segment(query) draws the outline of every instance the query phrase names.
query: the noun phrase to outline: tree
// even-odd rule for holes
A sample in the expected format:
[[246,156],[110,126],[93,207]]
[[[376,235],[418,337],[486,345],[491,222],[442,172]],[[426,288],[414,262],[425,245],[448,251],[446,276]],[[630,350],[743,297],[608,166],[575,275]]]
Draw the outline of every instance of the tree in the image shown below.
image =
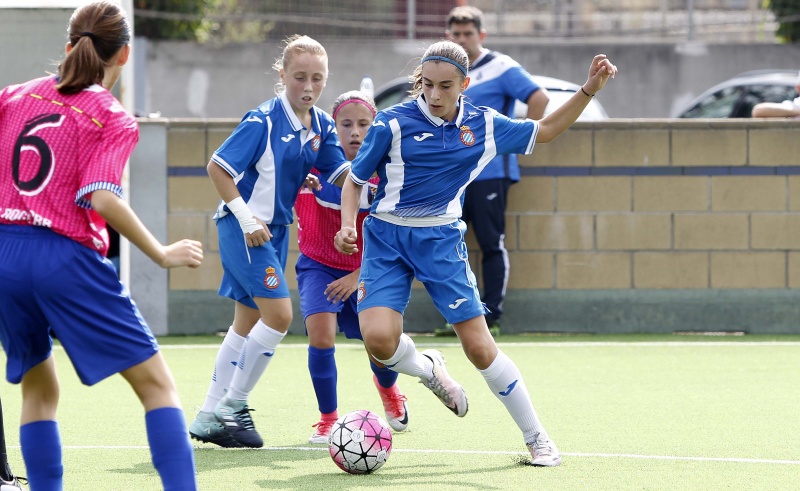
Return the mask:
[[186,40],[197,41],[206,38],[211,25],[204,17],[209,9],[215,8],[219,0],[134,0],[134,31],[137,36],[141,36],[151,39],[174,40]]
[[786,43],[796,43],[800,42],[800,0],[764,0],[765,7],[768,7],[774,14],[779,25],[775,35]]

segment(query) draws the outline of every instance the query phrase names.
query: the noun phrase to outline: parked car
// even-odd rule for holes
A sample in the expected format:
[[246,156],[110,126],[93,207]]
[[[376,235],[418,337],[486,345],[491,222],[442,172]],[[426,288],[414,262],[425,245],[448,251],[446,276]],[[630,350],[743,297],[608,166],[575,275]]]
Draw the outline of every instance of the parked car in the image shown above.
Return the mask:
[[755,104],[763,102],[780,102],[798,97],[797,89],[798,75],[798,70],[758,70],[743,73],[712,87],[675,112],[673,117],[680,118],[751,118],[752,109]]
[[[545,116],[560,106],[576,92],[580,90],[581,86],[570,82],[549,77],[533,75],[533,80],[541,87],[546,88],[550,96],[550,100],[545,110]],[[408,93],[412,87],[407,77],[400,77],[380,86],[375,93],[374,100],[379,110],[401,102],[407,101],[411,99]],[[592,98],[577,121],[594,121],[608,119],[609,117],[604,108],[596,98]],[[515,107],[515,117],[520,118],[526,118],[527,105],[518,101]]]

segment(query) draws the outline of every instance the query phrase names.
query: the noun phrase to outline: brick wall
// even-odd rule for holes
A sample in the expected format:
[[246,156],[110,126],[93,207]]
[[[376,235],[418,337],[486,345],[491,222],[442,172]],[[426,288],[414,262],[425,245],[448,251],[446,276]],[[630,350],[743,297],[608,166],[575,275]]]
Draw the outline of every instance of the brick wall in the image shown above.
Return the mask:
[[[537,292],[616,291],[625,296],[639,291],[668,290],[692,291],[800,289],[800,141],[797,137],[800,121],[754,120],[613,120],[596,123],[579,123],[553,143],[537,145],[532,155],[521,157],[523,178],[512,188],[508,208],[507,246],[511,260],[510,298],[537,296]],[[219,199],[204,170],[210,155],[238,123],[232,120],[172,120],[168,122],[169,240],[189,237],[206,243],[206,261],[199,270],[171,270],[169,288],[173,291],[216,290],[221,274],[215,228],[210,218]],[[468,235],[473,266],[479,259],[479,251],[473,237]],[[296,288],[293,268],[287,268],[291,288]],[[292,241],[291,265],[297,255],[296,241]]]

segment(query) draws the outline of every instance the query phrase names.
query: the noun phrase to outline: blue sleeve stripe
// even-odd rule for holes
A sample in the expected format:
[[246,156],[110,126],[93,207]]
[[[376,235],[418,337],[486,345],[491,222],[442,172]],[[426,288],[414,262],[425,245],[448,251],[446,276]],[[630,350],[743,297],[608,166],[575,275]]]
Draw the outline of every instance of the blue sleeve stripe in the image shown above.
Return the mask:
[[235,178],[238,174],[235,169],[216,153],[214,153],[210,159],[215,162],[233,177]]
[[90,200],[84,198],[86,195],[98,190],[106,190],[112,192],[121,198],[123,197],[123,192],[121,186],[113,183],[105,182],[96,182],[79,189],[76,195],[75,201],[76,205],[86,209],[92,209]]

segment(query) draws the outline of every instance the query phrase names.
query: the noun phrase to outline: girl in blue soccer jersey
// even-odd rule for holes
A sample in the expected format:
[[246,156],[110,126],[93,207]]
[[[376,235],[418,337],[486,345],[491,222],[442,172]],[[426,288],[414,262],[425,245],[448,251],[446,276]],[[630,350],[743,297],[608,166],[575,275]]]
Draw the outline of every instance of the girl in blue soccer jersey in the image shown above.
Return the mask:
[[[356,292],[361,258],[360,253],[347,256],[337,252],[331,240],[340,227],[341,187],[329,185],[314,191],[302,189],[295,204],[298,221],[298,240],[300,252],[296,266],[300,306],[309,340],[308,367],[321,415],[314,434],[309,438],[309,443],[326,444],[332,427],[338,418],[337,381],[337,368],[334,354],[337,329],[350,339],[361,339],[356,307]],[[333,105],[332,111],[339,137],[347,158],[352,160],[356,155],[377,111],[371,98],[358,91],[351,91],[338,96]],[[408,423],[406,400],[396,383],[398,374],[370,361],[374,382],[383,403],[387,422],[396,431],[406,430]],[[358,226],[368,214],[370,197],[374,194],[374,184],[365,189],[357,222]]]
[[488,108],[471,106],[461,95],[469,84],[467,54],[459,45],[446,40],[429,46],[412,78],[416,99],[379,112],[355,160],[342,192],[342,228],[335,236],[335,245],[342,253],[357,253],[355,220],[361,188],[375,171],[380,177],[377,193],[363,226],[364,248],[358,291],[359,320],[365,345],[374,358],[395,371],[418,377],[456,415],[463,418],[469,407],[464,389],[447,373],[443,357],[438,350],[417,351],[410,337],[403,335],[403,313],[408,303],[414,276],[423,283],[441,314],[453,325],[468,359],[481,373],[494,394],[503,403],[522,432],[535,466],[558,466],[562,456],[538,419],[519,368],[498,348],[488,329],[474,274],[470,270],[464,238],[465,226],[460,219],[463,191],[496,154],[531,153],[535,143],[552,141],[574,122],[590,100],[618,70],[604,55],[594,56],[585,85],[568,102],[542,120],[512,120]]
[[276,96],[246,114],[233,132],[213,154],[206,169],[222,200],[215,215],[223,273],[219,294],[235,301],[235,317],[217,354],[212,382],[201,410],[189,428],[192,438],[226,447],[261,447],[264,442],[254,427],[247,402],[248,396],[272,359],[292,320],[292,307],[284,272],[288,253],[289,227],[293,219],[292,209],[298,192],[313,166],[319,171],[321,180],[341,185],[349,165],[337,138],[333,118],[315,106],[328,78],[328,59],[324,46],[308,36],[295,35],[287,39],[281,58],[273,65],[281,77]]

